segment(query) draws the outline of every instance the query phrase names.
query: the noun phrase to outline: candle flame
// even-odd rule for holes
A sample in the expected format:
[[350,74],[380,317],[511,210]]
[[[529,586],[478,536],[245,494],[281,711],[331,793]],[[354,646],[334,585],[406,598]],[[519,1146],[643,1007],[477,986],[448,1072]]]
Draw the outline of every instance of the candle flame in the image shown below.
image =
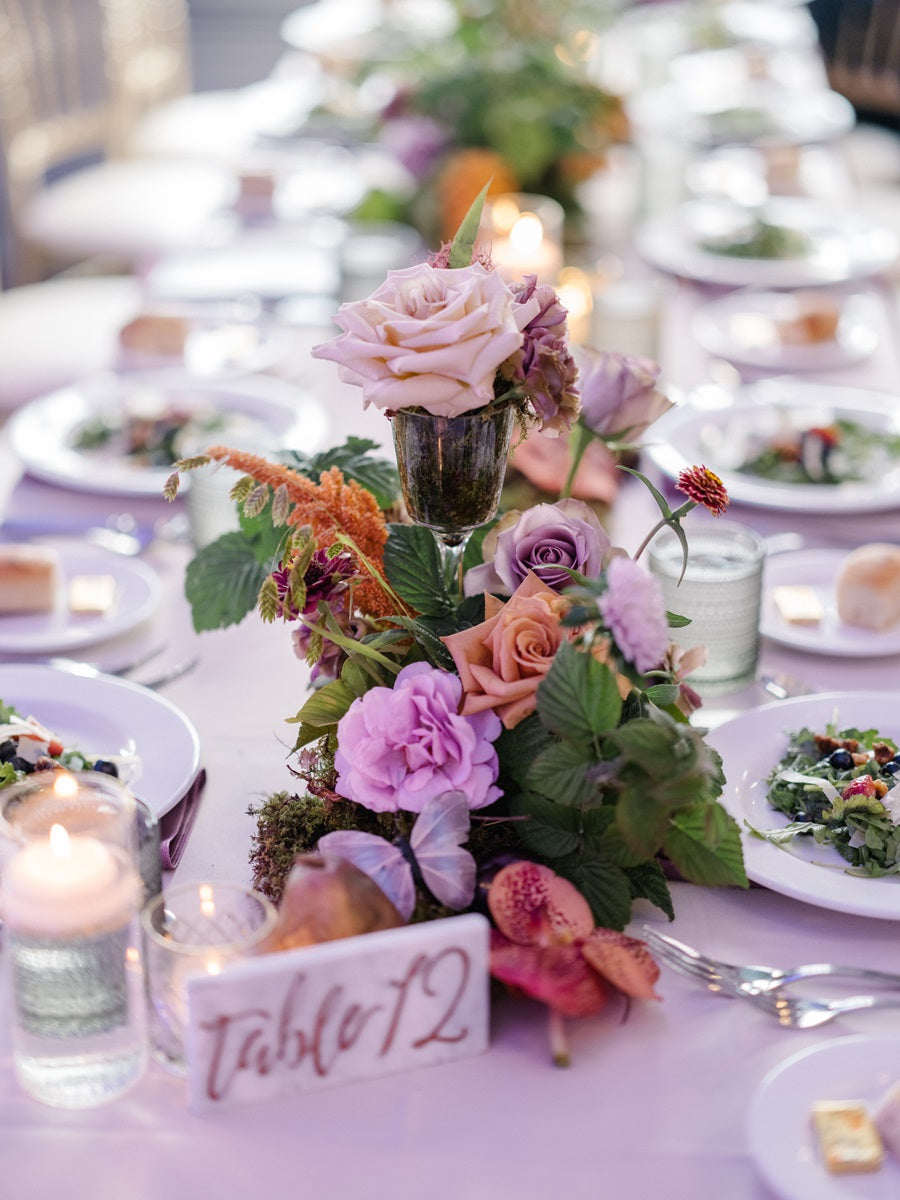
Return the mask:
[[539,250],[543,241],[543,226],[539,217],[535,214],[526,212],[521,214],[510,231],[509,238],[511,247],[519,254],[532,254]]
[[77,794],[79,789],[77,781],[73,775],[64,771],[60,771],[55,778],[53,785],[53,793],[56,798],[66,800],[74,798]]
[[55,858],[62,859],[67,858],[71,856],[71,849],[69,835],[65,828],[61,824],[54,823],[51,827],[49,836],[50,838],[51,852]]
[[214,890],[211,884],[201,884],[198,889],[199,895],[201,913],[207,919],[215,917],[216,909],[214,897]]
[[217,960],[210,959],[206,962],[205,967],[208,974],[214,976],[219,974],[221,970],[221,963]]

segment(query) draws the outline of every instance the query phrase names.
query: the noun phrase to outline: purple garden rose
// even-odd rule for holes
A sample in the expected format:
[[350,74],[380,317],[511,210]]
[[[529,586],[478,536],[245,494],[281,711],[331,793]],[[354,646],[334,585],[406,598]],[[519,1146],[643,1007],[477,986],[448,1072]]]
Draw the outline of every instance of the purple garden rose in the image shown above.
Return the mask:
[[466,595],[475,595],[484,591],[514,593],[529,571],[533,571],[545,586],[559,592],[573,583],[566,567],[591,577],[599,576],[603,555],[610,545],[610,540],[592,509],[580,500],[567,499],[551,504],[538,504],[499,526],[496,535],[485,539],[485,555],[493,551],[493,559],[469,570],[465,575],[464,588]]
[[338,773],[337,788],[340,794],[376,812],[405,811],[418,813],[430,796],[454,789],[465,793],[470,809],[482,808],[498,799],[502,793],[495,783],[498,772],[498,758],[493,743],[501,731],[501,721],[491,709],[468,717],[458,714],[463,688],[458,676],[423,663],[414,663],[400,670],[393,687],[374,687],[354,701],[339,723],[335,765]]
[[673,402],[655,388],[661,368],[652,360],[609,351],[600,351],[585,347],[578,351],[581,395],[581,419],[587,428],[601,437],[633,442],[643,434],[649,426],[673,406]]
[[642,673],[660,666],[668,649],[669,633],[665,607],[658,581],[629,557],[621,555],[612,558],[607,569],[607,589],[599,601],[600,610],[619,650]]

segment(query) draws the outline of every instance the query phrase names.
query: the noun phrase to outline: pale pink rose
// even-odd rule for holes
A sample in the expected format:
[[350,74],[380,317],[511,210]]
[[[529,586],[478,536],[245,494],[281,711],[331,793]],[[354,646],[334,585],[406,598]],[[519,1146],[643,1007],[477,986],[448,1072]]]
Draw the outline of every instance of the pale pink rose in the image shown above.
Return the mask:
[[439,268],[424,263],[388,273],[386,281],[369,298],[342,304],[334,320],[345,331],[336,338],[313,348],[312,356],[337,361],[342,380],[362,387],[364,404],[387,410],[420,407],[435,415],[450,417],[484,406],[494,398],[494,380],[498,367],[522,346],[523,336],[519,323],[525,314],[516,312],[511,293],[500,276],[479,263],[461,269]]
[[568,636],[560,621],[570,607],[570,602],[544,586],[533,572],[529,572],[512,597],[505,604],[489,594],[485,596],[485,621],[481,624],[442,638],[452,655],[462,682],[464,697],[462,712],[465,716],[494,708],[506,728],[512,728],[536,709],[536,689],[548,671],[559,646]]

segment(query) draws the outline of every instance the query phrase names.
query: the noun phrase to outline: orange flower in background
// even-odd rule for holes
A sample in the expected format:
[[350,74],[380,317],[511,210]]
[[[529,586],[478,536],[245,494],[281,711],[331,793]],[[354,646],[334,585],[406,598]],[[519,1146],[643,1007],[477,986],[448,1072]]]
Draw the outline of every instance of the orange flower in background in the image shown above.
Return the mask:
[[355,588],[356,603],[371,617],[389,616],[396,611],[396,602],[388,599],[379,583],[368,570],[367,563],[383,574],[383,553],[388,534],[386,519],[373,495],[354,480],[346,481],[338,467],[321,473],[318,485],[290,468],[253,454],[214,445],[205,452],[211,459],[224,462],[236,470],[275,490],[284,485],[291,506],[287,522],[293,526],[310,526],[321,549],[335,543],[339,534],[347,535],[367,561],[361,560],[350,546],[360,572],[365,577]]
[[504,159],[493,150],[481,147],[471,147],[459,150],[449,155],[437,179],[437,188],[441,225],[441,236],[449,240],[459,227],[471,205],[473,196],[477,194],[489,179],[488,197],[521,190],[519,180]]

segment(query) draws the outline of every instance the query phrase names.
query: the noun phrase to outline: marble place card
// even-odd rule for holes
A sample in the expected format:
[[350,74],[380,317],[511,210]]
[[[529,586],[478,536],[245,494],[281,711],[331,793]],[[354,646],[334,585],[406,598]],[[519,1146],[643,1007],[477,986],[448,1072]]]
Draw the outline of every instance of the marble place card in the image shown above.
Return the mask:
[[448,1061],[486,1051],[489,1037],[489,922],[479,914],[469,914],[261,956],[228,966],[219,976],[198,975],[187,980],[188,1018],[185,1036],[190,1108],[209,1111]]

